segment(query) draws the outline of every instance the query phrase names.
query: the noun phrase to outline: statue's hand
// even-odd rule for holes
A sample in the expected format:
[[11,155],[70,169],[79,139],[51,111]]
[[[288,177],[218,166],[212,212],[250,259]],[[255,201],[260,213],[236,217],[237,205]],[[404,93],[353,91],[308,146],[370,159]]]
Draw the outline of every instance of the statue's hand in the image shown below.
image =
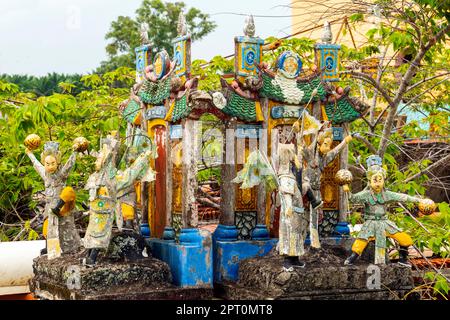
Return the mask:
[[27,146],[25,149],[25,153],[27,154],[31,154],[32,152]]
[[349,135],[345,137],[345,141],[347,144],[351,142],[353,139],[354,138],[350,135]]
[[346,192],[350,192],[350,188],[348,184],[344,184],[346,185],[343,185],[343,191]]
[[298,119],[293,125],[293,128],[294,132],[298,133],[299,131],[300,133],[300,123]]

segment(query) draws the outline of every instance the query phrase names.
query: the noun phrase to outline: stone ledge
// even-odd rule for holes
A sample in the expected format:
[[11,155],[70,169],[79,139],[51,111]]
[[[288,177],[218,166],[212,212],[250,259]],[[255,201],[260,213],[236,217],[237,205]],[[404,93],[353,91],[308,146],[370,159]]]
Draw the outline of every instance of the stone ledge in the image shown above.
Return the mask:
[[379,265],[381,285],[379,289],[369,289],[367,285],[368,279],[372,274],[368,270],[369,264],[363,260],[352,266],[344,266],[343,263],[348,253],[342,247],[325,247],[320,250],[309,249],[302,258],[306,263],[306,268],[297,268],[290,272],[283,271],[283,258],[274,252],[263,258],[249,259],[242,261],[239,266],[239,280],[235,283],[226,282],[221,286],[216,286],[216,292],[225,299],[336,299],[340,300],[381,299],[401,299],[414,288],[411,269],[395,264]]

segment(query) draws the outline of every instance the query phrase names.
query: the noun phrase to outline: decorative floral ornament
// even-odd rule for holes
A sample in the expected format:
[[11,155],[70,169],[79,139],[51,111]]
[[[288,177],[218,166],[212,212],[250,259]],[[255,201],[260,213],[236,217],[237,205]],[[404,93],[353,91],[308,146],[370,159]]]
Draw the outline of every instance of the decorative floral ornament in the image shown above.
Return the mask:
[[215,92],[212,94],[213,100],[213,104],[219,109],[223,109],[227,105],[227,101],[223,94],[220,92]]

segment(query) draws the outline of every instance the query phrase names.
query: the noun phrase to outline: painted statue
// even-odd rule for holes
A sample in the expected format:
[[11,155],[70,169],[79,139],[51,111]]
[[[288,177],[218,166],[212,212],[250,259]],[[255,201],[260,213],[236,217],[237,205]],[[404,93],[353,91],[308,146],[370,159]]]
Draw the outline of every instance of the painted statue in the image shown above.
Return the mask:
[[91,175],[88,180],[85,189],[89,190],[90,211],[89,222],[85,236],[82,241],[85,248],[88,249],[85,265],[90,266],[95,265],[98,254],[101,249],[107,249],[109,245],[112,234],[112,229],[115,219],[118,230],[122,230],[123,221],[121,211],[119,207],[121,203],[119,197],[120,193],[130,188],[137,179],[146,180],[154,179],[154,174],[149,167],[150,163],[151,150],[149,149],[138,156],[131,166],[122,171],[118,171],[115,164],[119,145],[119,141],[114,136],[110,135],[100,141],[101,148],[97,156],[95,167],[96,172]]
[[45,143],[41,158],[42,163],[37,160],[32,151],[36,149],[40,143],[40,137],[34,134],[29,136],[25,139],[26,153],[32,162],[35,169],[44,181],[45,187],[44,193],[46,202],[44,214],[46,218],[44,229],[44,234],[46,234],[46,250],[43,250],[43,254],[47,253],[48,259],[53,259],[59,257],[62,253],[67,254],[76,252],[79,248],[81,244],[79,235],[75,226],[74,218],[71,212],[75,206],[75,191],[70,187],[66,187],[66,181],[75,163],[77,152],[81,152],[87,149],[88,144],[86,139],[82,138],[75,139],[73,146],[73,151],[66,163],[61,167],[61,153],[59,149],[59,143],[53,141]]
[[[139,181],[136,181],[127,188],[118,193],[118,198],[120,201],[120,208],[124,224],[124,228],[134,230],[139,226],[137,213],[138,201],[138,192],[140,189]],[[147,137],[139,127],[135,127],[128,123],[126,141],[125,143],[127,148],[123,157],[123,163],[126,166],[132,166],[138,157],[144,150],[145,141]]]
[[295,267],[304,267],[305,263],[299,259],[305,253],[304,244],[308,227],[308,216],[303,207],[303,202],[301,193],[296,182],[296,178],[292,171],[292,167],[300,168],[302,166],[295,155],[295,144],[284,144],[280,143],[278,146],[278,156],[279,162],[277,173],[273,168],[265,154],[257,150],[250,153],[242,170],[237,173],[237,177],[231,181],[241,184],[241,189],[249,189],[261,183],[265,183],[265,190],[269,193],[277,189],[280,197],[281,206],[279,232],[278,253],[284,257],[283,265],[284,271],[293,271]]
[[396,193],[385,189],[386,172],[382,165],[382,160],[378,155],[373,155],[367,158],[367,172],[368,184],[367,188],[360,192],[355,194],[351,193],[348,185],[344,185],[343,189],[349,196],[349,200],[351,203],[364,205],[364,223],[352,247],[352,254],[345,261],[345,265],[352,265],[363,252],[369,241],[375,240],[375,264],[385,264],[386,241],[386,237],[396,240],[400,246],[399,255],[399,264],[406,266],[410,266],[408,259],[408,247],[414,244],[410,236],[404,232],[391,221],[387,219],[386,205],[398,202],[403,203],[410,202],[419,204],[432,201],[428,199],[423,199],[400,193]]
[[[332,149],[331,148],[333,141],[332,129],[327,127],[329,123],[325,123],[319,131],[315,134],[314,134],[312,143],[306,147],[299,146],[299,150],[306,165],[305,166],[303,174],[303,189],[305,190],[312,189],[312,192],[316,199],[315,204],[316,208],[311,211],[310,231],[311,235],[311,246],[315,248],[320,248],[320,244],[318,232],[318,217],[320,204],[322,199],[320,190],[321,186],[321,175],[324,170],[336,157],[342,150],[352,139],[351,135],[347,136],[339,145]],[[297,132],[301,132],[300,125],[297,121],[294,126],[294,130]]]
[[303,206],[302,192],[299,188],[291,166],[294,166],[298,169],[302,167],[295,153],[295,144],[284,144],[280,143],[278,146],[278,155],[279,159],[278,172],[279,186],[278,190],[280,195],[281,205],[279,229],[279,239],[278,248],[279,254],[285,257],[283,268],[287,271],[292,271],[294,267],[304,267],[305,263],[299,259],[304,253],[304,244],[308,226],[308,218]]

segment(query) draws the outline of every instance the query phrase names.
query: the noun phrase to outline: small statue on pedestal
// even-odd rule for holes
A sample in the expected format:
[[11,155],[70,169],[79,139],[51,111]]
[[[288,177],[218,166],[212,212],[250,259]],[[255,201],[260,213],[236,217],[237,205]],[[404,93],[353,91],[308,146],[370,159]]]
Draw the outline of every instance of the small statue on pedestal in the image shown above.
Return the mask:
[[296,156],[294,148],[295,144],[284,144],[280,143],[278,146],[279,166],[278,170],[279,186],[278,192],[280,193],[281,205],[279,231],[279,254],[285,257],[283,266],[286,271],[293,271],[293,267],[304,267],[305,263],[298,259],[305,253],[304,246],[305,239],[308,227],[308,219],[305,215],[305,211],[303,205],[302,192],[296,182],[296,178],[293,173],[291,165],[295,165],[297,169],[302,167]]
[[25,139],[26,153],[32,162],[35,169],[44,181],[45,185],[45,196],[46,202],[44,214],[48,220],[44,223],[44,233],[46,236],[46,248],[40,253],[44,254],[47,253],[49,259],[53,259],[58,257],[63,253],[74,253],[80,248],[80,238],[76,229],[74,221],[74,217],[70,214],[75,206],[75,191],[70,187],[65,187],[66,181],[75,163],[77,152],[82,152],[86,150],[88,146],[87,140],[83,138],[76,138],[73,145],[73,152],[64,166],[60,167],[61,155],[58,142],[47,142],[44,146],[44,150],[41,155],[41,160],[43,164],[37,160],[32,151],[39,147],[41,139],[36,134],[32,134]]
[[123,221],[121,211],[118,207],[121,203],[118,200],[118,194],[130,188],[137,179],[148,180],[154,179],[154,174],[149,167],[150,163],[151,149],[147,150],[137,157],[133,164],[122,172],[118,171],[115,164],[119,143],[111,134],[106,139],[102,139],[100,144],[101,148],[97,156],[95,167],[96,172],[90,176],[85,187],[89,191],[90,211],[89,224],[87,228],[85,237],[83,239],[83,246],[88,250],[85,262],[87,266],[94,266],[100,249],[107,249],[111,239],[114,219],[119,230],[122,230]]
[[397,202],[403,203],[407,202],[420,203],[428,203],[432,200],[415,197],[400,193],[396,193],[385,189],[385,184],[386,172],[382,165],[382,160],[378,155],[373,155],[367,158],[367,171],[368,185],[366,189],[356,194],[352,194],[347,184],[343,185],[343,190],[348,193],[350,202],[364,205],[364,223],[360,232],[352,247],[352,254],[345,260],[345,265],[352,265],[362,253],[366,247],[369,241],[375,240],[375,264],[385,264],[386,237],[392,238],[398,242],[400,246],[399,255],[399,264],[406,266],[411,266],[408,260],[408,247],[414,244],[411,237],[395,225],[392,221],[388,220],[386,213],[386,205],[390,203]]
[[[330,124],[325,123],[319,131],[314,136],[312,143],[305,148],[299,147],[299,151],[306,162],[306,166],[304,171],[303,184],[303,190],[307,191],[311,188],[313,193],[307,197],[313,200],[312,194],[315,199],[311,204],[313,208],[311,215],[311,236],[311,246],[315,248],[320,248],[320,245],[318,231],[318,214],[319,208],[322,202],[320,189],[321,185],[320,181],[321,175],[324,170],[336,157],[347,144],[352,140],[352,136],[348,135],[342,142],[333,149],[331,149],[333,138],[332,129],[326,127]],[[294,123],[294,129],[297,133],[301,131],[299,122]]]

